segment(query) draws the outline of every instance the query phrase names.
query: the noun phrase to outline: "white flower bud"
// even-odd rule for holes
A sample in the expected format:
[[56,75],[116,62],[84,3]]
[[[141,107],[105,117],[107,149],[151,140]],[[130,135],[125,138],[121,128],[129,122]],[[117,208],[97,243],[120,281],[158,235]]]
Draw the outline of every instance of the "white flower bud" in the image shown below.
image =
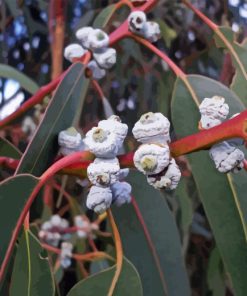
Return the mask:
[[113,158],[117,155],[118,149],[118,141],[115,133],[112,132],[112,131],[97,127],[93,127],[86,135],[84,141],[85,145],[88,147],[89,151],[96,155],[98,157],[109,158]]
[[129,173],[129,169],[127,168],[123,168],[125,169],[120,169],[119,176],[119,181],[121,181],[125,179],[128,175]]
[[181,178],[181,172],[174,159],[171,159],[168,167],[164,171],[157,175],[149,175],[147,178],[148,183],[157,189],[163,189],[172,190],[176,189]]
[[60,153],[65,156],[74,153],[72,152],[82,151],[84,150],[84,146],[81,135],[76,130],[74,127],[72,127],[60,132],[58,138],[58,142],[60,146]]
[[129,30],[134,33],[137,33],[142,34],[142,32],[144,28],[144,26],[147,20],[146,15],[144,12],[140,11],[135,11],[131,13],[128,18]]
[[75,58],[79,58],[83,56],[86,52],[81,45],[77,44],[69,44],[64,50],[64,55],[65,59],[70,60],[68,61],[73,62],[74,57]]
[[62,219],[59,215],[53,215],[50,219],[50,221],[53,227],[59,227],[61,223]]
[[226,142],[223,142],[218,144],[211,147],[210,152],[210,156],[215,163],[216,168],[219,172],[226,173],[230,172],[231,171],[235,173],[243,168],[244,154],[242,151]]
[[151,144],[142,144],[137,150],[134,155],[134,163],[137,169],[143,173],[146,174],[157,174],[164,170],[169,164],[170,158],[170,153],[168,145],[160,146],[161,145]]
[[74,218],[74,222],[76,227],[80,228],[82,228],[77,231],[77,233],[78,237],[82,238],[86,238],[87,236],[87,232],[84,230],[82,229],[87,229],[89,228],[89,224],[88,221],[87,221],[81,216],[75,216]]
[[98,126],[106,130],[110,130],[111,132],[115,133],[118,140],[118,148],[121,148],[125,138],[126,138],[128,130],[128,126],[126,124],[122,123],[120,117],[119,117],[115,115],[111,115],[107,120],[103,120],[98,123]]
[[88,37],[88,41],[90,46],[90,49],[93,51],[101,49],[108,47],[109,43],[109,37],[105,32],[100,29],[94,29],[90,34]]
[[105,48],[98,52],[96,52],[92,55],[99,66],[100,67],[104,69],[109,69],[113,67],[116,63],[116,50],[113,48]]
[[109,159],[96,158],[93,163],[92,163],[88,166],[87,171],[88,177],[91,183],[94,185],[102,187],[107,187],[118,181],[119,179],[120,168],[118,159],[117,158]]
[[61,245],[61,249],[60,260],[61,265],[63,268],[67,268],[71,265],[71,261],[73,245],[71,243],[67,242],[63,242]]
[[136,123],[132,131],[134,136],[135,137],[137,141],[144,143],[151,143],[164,144],[168,142],[170,142],[170,123],[169,121],[163,114],[159,113],[154,113],[150,112],[141,116],[141,118]]
[[52,225],[50,221],[48,221],[44,222],[41,226],[41,229],[45,231],[46,231],[52,228]]
[[157,42],[160,38],[161,37],[161,33],[160,28],[158,23],[154,22],[146,22],[144,26],[143,33],[144,31],[144,37],[148,40],[153,43],[153,42]]
[[105,188],[100,187],[96,186],[92,186],[89,192],[87,199],[86,204],[88,208],[95,211],[96,213],[101,214],[107,210],[110,206],[112,201],[112,193],[109,187]]
[[106,75],[106,71],[105,70],[100,68],[97,63],[93,60],[88,63],[88,67],[91,71],[92,73],[93,79],[98,80],[102,79]]
[[111,187],[113,197],[112,199],[112,203],[119,207],[126,203],[130,203],[131,201],[131,194],[132,188],[130,184],[126,182],[115,182]]
[[84,27],[77,30],[75,34],[77,38],[81,43],[84,48],[89,49],[90,47],[90,43],[89,38],[90,34],[92,34],[94,30],[92,27]]

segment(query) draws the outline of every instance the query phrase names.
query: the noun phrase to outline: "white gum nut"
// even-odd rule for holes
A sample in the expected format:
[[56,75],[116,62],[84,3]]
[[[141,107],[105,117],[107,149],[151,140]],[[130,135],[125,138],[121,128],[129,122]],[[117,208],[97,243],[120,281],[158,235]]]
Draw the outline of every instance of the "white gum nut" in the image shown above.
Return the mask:
[[154,22],[146,22],[143,29],[144,35],[145,38],[151,42],[151,43],[156,42],[161,38],[161,33],[160,28],[158,23]]
[[61,245],[60,261],[61,265],[63,268],[67,268],[71,265],[71,261],[73,245],[69,242],[63,242]]
[[86,204],[89,209],[94,210],[97,214],[101,214],[107,210],[110,206],[112,202],[112,193],[109,187],[105,188],[100,187],[96,186],[92,186],[87,197],[87,199]]
[[164,170],[169,164],[170,158],[170,151],[168,145],[160,146],[161,145],[151,144],[142,144],[137,150],[134,155],[134,163],[137,169],[143,173],[148,175],[151,174],[157,174]]
[[51,225],[54,227],[60,227],[60,226],[62,219],[59,215],[53,215],[50,220]]
[[60,132],[58,136],[58,140],[59,146],[71,149],[74,149],[78,147],[82,144],[82,138],[80,134],[80,133],[77,132],[75,128],[72,127]]
[[123,169],[120,169],[119,176],[119,181],[121,181],[125,179],[128,175],[129,173],[129,169],[127,168]]
[[201,116],[200,125],[202,129],[209,129],[222,123],[222,120],[215,118],[203,115]]
[[170,142],[170,123],[169,121],[163,114],[159,113],[154,113],[150,112],[141,116],[141,118],[136,123],[132,131],[134,136],[136,140],[142,143],[153,143],[164,144],[168,142]]
[[74,57],[75,58],[79,58],[83,56],[86,52],[82,46],[78,44],[69,44],[64,50],[64,55],[65,59],[70,60],[68,61],[73,62]]
[[105,77],[106,73],[106,71],[105,70],[100,68],[96,62],[96,61],[93,60],[88,63],[88,68],[91,70],[93,79],[98,80],[99,80]]
[[92,34],[94,30],[92,27],[83,27],[76,31],[75,36],[76,34],[76,37],[81,43],[84,48],[88,49],[90,48],[90,44],[89,39],[90,34]]
[[142,34],[142,32],[144,28],[144,26],[147,20],[146,15],[143,11],[135,11],[131,13],[128,18],[128,26],[130,31],[134,33]]
[[127,135],[128,131],[128,127],[126,124],[122,123],[120,117],[115,115],[111,115],[107,120],[103,120],[98,123],[98,127],[102,128],[106,130],[110,130],[112,132],[116,134],[118,141],[118,147],[121,148],[124,141]]
[[222,143],[215,145],[211,148],[209,152],[211,157],[215,164],[217,170],[222,173],[235,172],[235,173],[243,168],[244,154],[241,150],[233,146],[226,142],[222,142]]
[[113,197],[112,199],[112,203],[119,207],[123,205],[123,204],[130,203],[131,201],[131,194],[132,188],[130,184],[126,182],[115,182],[111,187]]
[[94,29],[90,34],[88,37],[88,40],[90,48],[93,51],[101,49],[108,47],[109,43],[109,36],[105,32],[100,29]]
[[84,143],[89,150],[91,152],[97,156],[97,157],[108,158],[113,158],[117,155],[118,149],[118,141],[115,133],[114,133],[109,130],[103,129],[98,127],[94,127],[87,133],[84,139]]
[[87,236],[87,232],[84,230],[82,229],[89,229],[89,225],[88,221],[87,221],[81,216],[75,216],[74,219],[74,223],[76,227],[81,228],[80,230],[77,230],[77,233],[78,237],[82,238],[86,238]]
[[92,55],[99,66],[100,67],[104,69],[109,69],[113,67],[116,64],[117,56],[116,50],[113,48],[105,48],[98,52],[96,52]]
[[109,186],[118,181],[119,179],[120,168],[118,159],[116,158],[111,159],[101,158],[96,158],[93,163],[92,163],[88,166],[87,171],[88,178],[92,184],[97,186],[104,187]]

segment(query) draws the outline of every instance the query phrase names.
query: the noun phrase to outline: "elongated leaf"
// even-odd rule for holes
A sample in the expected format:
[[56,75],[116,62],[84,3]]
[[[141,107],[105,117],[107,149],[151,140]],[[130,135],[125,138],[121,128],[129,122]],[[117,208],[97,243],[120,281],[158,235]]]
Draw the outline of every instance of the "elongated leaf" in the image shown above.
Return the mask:
[[[247,189],[240,191],[236,195],[237,190],[231,182],[233,176],[221,174],[216,170],[211,160],[207,151],[203,151],[192,154],[188,156],[199,194],[214,234],[217,245],[232,282],[236,295],[246,295],[247,291],[247,284],[244,270],[247,270],[247,252],[245,232],[245,224],[242,218],[243,214],[243,208],[237,207],[240,202],[246,198],[244,193]],[[192,100],[191,95],[185,87],[181,80],[177,80],[173,96],[172,109],[173,122],[177,136],[182,137],[197,132],[197,126],[200,117],[196,103]],[[221,84],[210,79],[196,75],[189,75],[188,79],[200,102],[205,97],[211,97],[214,95],[220,95],[226,98],[226,100],[230,107],[231,113],[239,112],[243,107],[239,100],[231,91]],[[242,178],[240,174],[237,178]],[[244,185],[247,186],[247,181]]]
[[11,281],[10,292],[9,296],[16,296],[20,295],[20,290],[22,295],[33,296],[31,295],[40,296],[46,295],[51,296],[55,294],[55,287],[53,279],[50,268],[47,252],[43,250],[39,242],[33,234],[29,231],[25,230],[21,236],[19,246],[18,245]]
[[108,23],[110,19],[114,13],[116,8],[116,5],[114,4],[108,6],[102,10],[101,11],[97,16],[94,21],[93,26],[95,28],[101,28],[103,29]]
[[[110,286],[115,273],[116,267],[114,266],[94,275],[87,278],[81,281],[73,287],[70,291],[67,296],[89,296],[100,295],[104,296],[108,295],[109,289]],[[119,296],[142,296],[142,288],[140,278],[137,271],[134,266],[130,261],[125,258],[123,262],[122,271],[114,291],[114,295]]]
[[80,104],[80,100],[84,100],[87,90],[89,81],[84,77],[84,66],[78,63],[72,66],[63,80],[60,84],[55,94],[50,103],[41,123],[38,128],[21,160],[21,163],[18,169],[18,173],[28,172],[37,176],[41,175],[51,163],[57,153],[58,149],[57,137],[59,132],[71,126],[77,109]]
[[24,74],[20,72],[14,68],[8,65],[0,64],[0,77],[9,78],[9,79],[13,79],[20,83],[20,86],[27,91],[32,94],[34,94],[39,88],[38,84],[35,82],[30,78]]
[[133,188],[133,194],[136,202],[132,205],[125,206],[120,209],[114,209],[114,216],[117,222],[123,244],[124,253],[133,263],[136,267],[141,277],[144,293],[144,295],[184,295],[182,296],[190,295],[190,290],[182,256],[179,236],[174,219],[161,192],[157,191],[147,184],[145,177],[139,173],[133,171],[128,179]]
[[21,152],[11,143],[7,140],[1,137],[0,138],[0,156],[8,157],[16,159],[19,159],[21,156]]

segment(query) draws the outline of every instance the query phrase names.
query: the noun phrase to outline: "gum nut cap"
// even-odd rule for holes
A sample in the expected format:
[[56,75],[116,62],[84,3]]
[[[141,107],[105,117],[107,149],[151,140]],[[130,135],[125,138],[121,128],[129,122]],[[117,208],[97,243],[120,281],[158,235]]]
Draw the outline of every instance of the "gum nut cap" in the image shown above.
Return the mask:
[[130,14],[128,18],[129,30],[135,33],[141,33],[142,29],[143,29],[145,24],[147,20],[146,15],[143,11],[135,11],[131,13]]
[[160,38],[161,37],[161,33],[160,28],[158,23],[154,22],[146,22],[144,28],[144,37],[149,40],[149,41],[153,43],[153,42],[157,42]]
[[81,43],[84,48],[89,49],[90,45],[89,39],[89,35],[93,33],[94,29],[91,27],[84,27],[77,30],[75,34],[77,39],[80,40]]
[[97,214],[101,214],[107,210],[110,206],[112,201],[112,193],[109,187],[105,188],[100,187],[96,186],[92,186],[89,192],[87,199],[86,204],[89,209],[94,210]]
[[131,201],[131,194],[132,188],[130,184],[126,182],[115,182],[111,187],[113,198],[112,197],[112,202],[117,206],[121,206],[126,203],[130,203]]
[[60,146],[65,148],[74,149],[82,145],[82,138],[81,136],[74,127],[72,127],[60,132],[58,136],[58,142]]
[[59,215],[53,215],[50,220],[50,221],[52,225],[52,226],[57,227],[59,227],[61,223],[62,219]]
[[97,157],[110,158],[115,157],[118,151],[118,144],[116,135],[112,132],[98,127],[94,127],[87,133],[84,139],[84,144],[88,147],[89,151],[96,155]]
[[136,123],[132,131],[134,136],[135,137],[137,141],[144,143],[150,143],[155,142],[160,144],[168,142],[170,142],[170,123],[169,121],[163,114],[159,113],[154,113],[150,112],[141,116],[141,118]]
[[117,158],[109,159],[96,158],[93,163],[90,164],[87,169],[88,178],[93,185],[102,186],[109,186],[119,180],[119,176],[120,170],[119,162]]
[[229,113],[229,108],[228,104],[225,103],[225,99],[223,97],[217,96],[215,96],[211,98],[205,98],[200,105],[199,108],[201,115],[203,115],[217,119],[222,120],[226,119],[226,118]]
[[108,47],[109,43],[109,37],[105,32],[100,29],[94,29],[90,35],[88,36],[88,40],[90,45],[90,49],[94,51],[95,50],[103,49],[104,48]]
[[85,53],[86,52],[81,45],[77,44],[69,44],[64,50],[64,55],[65,59],[69,60],[72,63],[74,58],[78,58],[82,57]]
[[108,69],[112,68],[116,63],[117,58],[117,54],[115,49],[113,48],[106,48],[101,51],[96,53],[96,51],[93,55],[94,58],[97,63],[101,68]]
[[222,121],[218,119],[215,119],[215,118],[203,115],[202,116],[200,121],[200,125],[202,129],[209,129],[222,123]]
[[162,146],[161,146],[154,144],[142,144],[137,150],[134,155],[134,163],[137,169],[143,173],[146,174],[157,174],[164,170],[169,164],[170,158],[170,153],[168,145]]
[[93,79],[99,80],[103,78],[104,76],[105,78],[106,72],[105,70],[100,68],[96,62],[96,61],[92,60],[94,61],[92,61],[88,63],[88,67],[91,71],[92,73]]

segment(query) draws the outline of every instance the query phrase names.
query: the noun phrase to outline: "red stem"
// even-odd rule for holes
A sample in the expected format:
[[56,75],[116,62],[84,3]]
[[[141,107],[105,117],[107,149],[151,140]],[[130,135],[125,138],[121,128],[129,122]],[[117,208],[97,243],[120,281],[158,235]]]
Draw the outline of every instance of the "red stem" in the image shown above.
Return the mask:
[[103,91],[99,84],[96,80],[92,80],[92,83],[95,89],[99,95],[100,99],[103,100],[105,96],[104,95]]

